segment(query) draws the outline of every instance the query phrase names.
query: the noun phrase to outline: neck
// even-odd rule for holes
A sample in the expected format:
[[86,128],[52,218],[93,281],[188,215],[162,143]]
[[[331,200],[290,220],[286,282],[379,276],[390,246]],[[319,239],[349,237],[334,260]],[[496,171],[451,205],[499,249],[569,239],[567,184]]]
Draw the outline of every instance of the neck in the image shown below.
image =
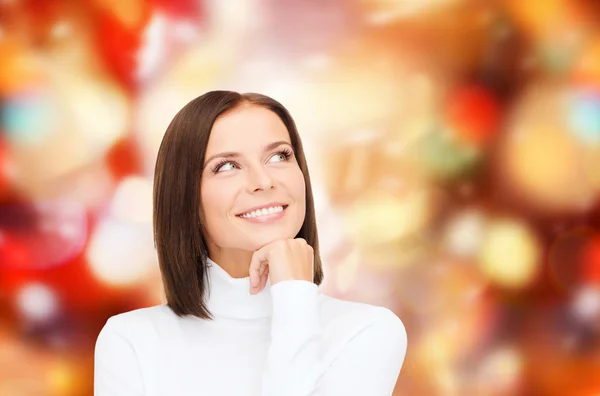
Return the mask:
[[270,288],[270,281],[268,280],[263,290],[256,295],[250,295],[250,284],[249,277],[241,278],[233,278],[218,264],[208,257],[206,262],[209,280],[209,286],[206,297],[209,310],[216,317],[240,319],[257,319],[267,317],[271,315],[272,307]]
[[214,246],[209,247],[209,257],[215,262],[233,278],[244,278],[249,276],[249,266],[254,252],[238,249],[225,249]]

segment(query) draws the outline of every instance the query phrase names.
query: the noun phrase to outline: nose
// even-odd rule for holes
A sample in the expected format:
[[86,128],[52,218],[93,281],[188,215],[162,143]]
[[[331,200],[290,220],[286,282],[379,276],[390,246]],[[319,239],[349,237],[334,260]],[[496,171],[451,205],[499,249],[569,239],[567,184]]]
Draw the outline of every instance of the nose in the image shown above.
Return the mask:
[[260,165],[255,165],[248,168],[247,176],[248,180],[247,185],[247,191],[250,193],[255,192],[261,190],[265,191],[270,189],[274,187],[273,178],[269,173],[267,169]]

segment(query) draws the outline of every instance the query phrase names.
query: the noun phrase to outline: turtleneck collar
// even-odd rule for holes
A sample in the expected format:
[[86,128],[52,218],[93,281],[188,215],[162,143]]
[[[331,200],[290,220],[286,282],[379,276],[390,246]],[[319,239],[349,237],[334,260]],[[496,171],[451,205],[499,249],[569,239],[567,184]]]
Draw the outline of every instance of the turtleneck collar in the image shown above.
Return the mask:
[[225,317],[239,319],[254,319],[267,317],[271,316],[272,308],[272,304],[270,286],[270,279],[268,279],[265,287],[258,295],[250,295],[250,278],[233,278],[218,264],[207,257],[207,272],[209,280],[207,303],[209,311],[216,317]]

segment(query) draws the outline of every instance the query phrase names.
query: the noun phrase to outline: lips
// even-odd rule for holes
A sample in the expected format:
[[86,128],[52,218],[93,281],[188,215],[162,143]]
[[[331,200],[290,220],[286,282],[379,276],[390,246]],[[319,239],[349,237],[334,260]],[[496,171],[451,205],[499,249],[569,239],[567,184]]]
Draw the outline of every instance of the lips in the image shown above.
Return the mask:
[[279,206],[272,207],[259,209],[251,212],[236,216],[242,221],[256,224],[260,224],[265,225],[277,223],[282,219],[283,219],[287,211],[287,205],[283,206],[279,205]]
[[280,206],[285,210],[286,209],[288,205],[283,203],[277,202],[274,202],[263,205],[254,207],[247,210],[241,213],[235,215],[238,217],[249,214],[258,210],[273,208]]

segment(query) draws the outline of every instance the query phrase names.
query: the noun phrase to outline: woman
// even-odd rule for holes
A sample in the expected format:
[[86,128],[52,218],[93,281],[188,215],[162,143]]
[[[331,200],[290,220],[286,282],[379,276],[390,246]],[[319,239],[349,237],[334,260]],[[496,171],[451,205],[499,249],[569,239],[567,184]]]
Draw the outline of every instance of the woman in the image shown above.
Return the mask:
[[98,337],[95,352],[95,392],[96,396],[137,395],[260,395],[264,396],[335,395],[387,396],[391,394],[404,359],[407,345],[406,332],[400,319],[386,308],[339,300],[320,293],[318,287],[323,278],[311,185],[302,145],[292,118],[280,103],[264,95],[214,91],[192,100],[174,118],[167,130],[158,153],[154,184],[154,234],[167,303],[110,317]]

